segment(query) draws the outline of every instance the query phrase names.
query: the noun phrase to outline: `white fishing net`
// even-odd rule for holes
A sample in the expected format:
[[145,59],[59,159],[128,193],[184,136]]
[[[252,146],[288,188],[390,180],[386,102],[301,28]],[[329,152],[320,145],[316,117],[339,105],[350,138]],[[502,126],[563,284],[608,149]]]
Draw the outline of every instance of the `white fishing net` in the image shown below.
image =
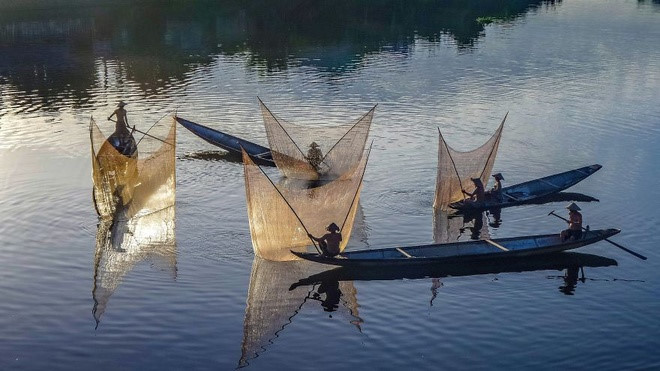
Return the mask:
[[450,203],[464,199],[462,189],[472,193],[476,188],[471,178],[480,178],[483,184],[487,184],[492,171],[500,141],[503,127],[506,115],[500,125],[491,138],[483,145],[473,150],[464,152],[455,150],[448,145],[440,132],[439,141],[437,175],[434,208],[447,210]]
[[[345,173],[352,171],[359,163],[363,154],[376,106],[360,118],[356,122],[343,125],[317,125],[313,127],[290,123],[275,116],[263,103],[259,100],[271,152],[276,165],[286,177],[308,180],[327,179],[335,179]],[[312,148],[312,143],[318,146]]]

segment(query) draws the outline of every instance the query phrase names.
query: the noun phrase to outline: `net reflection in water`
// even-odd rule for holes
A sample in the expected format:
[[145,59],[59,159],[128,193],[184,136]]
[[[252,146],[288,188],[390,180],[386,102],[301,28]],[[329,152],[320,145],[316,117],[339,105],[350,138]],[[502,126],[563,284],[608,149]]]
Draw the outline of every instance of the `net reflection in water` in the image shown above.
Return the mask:
[[317,285],[293,288],[292,284],[309,275],[318,272],[318,265],[305,261],[274,262],[255,257],[253,261],[248,292],[243,331],[243,339],[241,347],[241,356],[238,366],[243,367],[248,366],[250,360],[260,356],[267,348],[271,344],[275,342],[279,335],[302,309],[307,301],[319,301],[324,310],[335,312],[342,320],[355,326],[359,331],[362,321],[358,313],[357,291],[352,281],[340,281],[333,280]]
[[98,326],[102,316],[106,310],[109,299],[121,283],[124,276],[134,268],[138,263],[148,260],[161,270],[168,272],[172,279],[176,279],[175,207],[169,207],[157,212],[140,217],[136,217],[129,220],[101,221],[98,226],[96,238],[96,248],[94,262],[94,279],[92,293],[94,304],[92,312]]

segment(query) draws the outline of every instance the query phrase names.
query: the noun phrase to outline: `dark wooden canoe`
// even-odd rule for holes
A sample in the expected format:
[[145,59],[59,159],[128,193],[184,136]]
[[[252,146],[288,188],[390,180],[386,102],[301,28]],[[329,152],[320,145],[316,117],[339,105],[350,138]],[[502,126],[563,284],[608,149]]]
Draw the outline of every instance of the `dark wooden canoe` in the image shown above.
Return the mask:
[[383,266],[425,264],[487,260],[529,256],[558,252],[577,248],[594,243],[617,234],[621,230],[615,229],[584,231],[582,239],[562,242],[558,234],[554,234],[527,236],[451,243],[387,248],[369,250],[345,252],[335,257],[322,256],[316,253],[304,253],[291,251],[300,258],[320,263],[343,266]]
[[211,144],[219,147],[237,156],[241,156],[241,147],[252,156],[255,161],[261,165],[275,166],[270,149],[248,141],[210,128],[205,126],[180,117],[175,117],[178,123],[196,135]]
[[463,200],[451,203],[449,206],[454,209],[461,210],[480,210],[509,207],[533,202],[547,196],[564,190],[574,185],[588,177],[600,169],[601,165],[596,164],[569,171],[560,173],[537,179],[502,188],[502,198],[498,199],[494,197],[489,198],[488,192],[486,202],[473,202],[469,200]]
[[601,267],[616,266],[618,261],[602,256],[573,252],[561,252],[551,254],[505,259],[495,259],[487,261],[469,261],[461,263],[442,263],[423,265],[400,266],[344,267],[335,267],[300,280],[290,285],[290,290],[303,286],[308,286],[330,281],[371,281],[434,278],[466,276],[547,270],[560,270],[583,267]]

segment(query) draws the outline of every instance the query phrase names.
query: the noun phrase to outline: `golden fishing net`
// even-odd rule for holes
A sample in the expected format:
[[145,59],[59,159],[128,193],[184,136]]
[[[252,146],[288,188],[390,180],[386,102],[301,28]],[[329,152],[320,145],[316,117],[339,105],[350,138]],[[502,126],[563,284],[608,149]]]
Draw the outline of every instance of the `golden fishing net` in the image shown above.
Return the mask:
[[483,145],[471,151],[464,152],[453,149],[446,143],[441,133],[439,135],[438,164],[434,208],[448,209],[449,203],[465,199],[461,189],[471,193],[476,189],[471,178],[480,178],[485,187],[488,183],[495,160],[500,141],[502,131],[506,115],[500,125],[491,138]]
[[101,218],[116,218],[120,212],[122,218],[129,219],[135,216],[145,215],[173,205],[175,201],[175,163],[176,125],[174,120],[161,120],[155,124],[147,131],[148,135],[143,135],[137,132],[133,133],[137,140],[137,152],[131,157],[124,156],[120,153],[110,144],[93,119],[90,123],[90,132],[92,159],[93,197],[97,212]]
[[[313,127],[293,124],[277,117],[259,100],[270,148],[276,165],[286,177],[308,180],[327,179],[334,179],[345,173],[353,170],[360,162],[365,146],[376,106],[355,122],[343,125],[319,125]],[[310,146],[313,142],[317,144],[320,151],[322,160],[316,168],[309,159]]]
[[305,251],[312,243],[307,235],[307,231],[316,237],[322,237],[326,232],[326,227],[333,222],[340,226],[342,237],[340,251],[343,251],[350,237],[357,209],[362,181],[368,156],[365,155],[359,165],[350,172],[338,179],[314,188],[308,188],[304,185],[288,182],[275,185],[259,166],[254,163],[247,153],[243,152],[244,171],[247,207],[253,246],[255,255],[268,260],[284,261],[299,259],[289,251]]
[[[257,357],[266,350],[295,318],[305,305],[316,305],[317,301],[329,300],[328,296],[317,297],[314,293],[319,291],[319,285],[300,286],[293,289],[290,286],[298,281],[318,272],[317,266],[306,261],[274,262],[255,257],[252,265],[243,330],[243,339],[241,347],[241,356],[238,366],[243,367],[247,366],[250,360]],[[333,314],[343,318],[346,322],[355,326],[359,330],[361,321],[358,312],[357,291],[352,281],[339,281],[337,289],[341,294],[336,310]]]
[[175,208],[172,206],[147,215],[126,220],[111,221],[107,220],[100,222],[97,229],[92,296],[94,301],[93,315],[98,324],[107,307],[108,301],[120,284],[124,276],[142,261],[148,261],[160,270],[168,273],[172,278],[176,278],[176,267],[175,218]]

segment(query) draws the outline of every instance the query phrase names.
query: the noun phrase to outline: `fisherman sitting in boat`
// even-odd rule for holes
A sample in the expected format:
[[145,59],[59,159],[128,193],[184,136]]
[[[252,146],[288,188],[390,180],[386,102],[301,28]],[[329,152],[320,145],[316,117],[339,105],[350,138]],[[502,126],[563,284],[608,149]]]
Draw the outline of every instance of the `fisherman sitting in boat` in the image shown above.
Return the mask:
[[581,210],[575,203],[571,203],[565,208],[569,210],[569,217],[567,222],[569,226],[568,229],[561,231],[560,235],[562,242],[572,239],[577,240],[582,237],[582,214],[578,211]]
[[309,147],[306,158],[310,165],[319,173],[320,167],[321,162],[322,164],[323,158],[322,152],[319,147],[319,146],[316,142],[312,142]]
[[504,180],[504,179],[501,173],[497,173],[491,176],[495,177],[494,178],[496,183],[495,183],[493,187],[489,190],[487,195],[494,200],[498,200],[496,201],[501,202],[503,201],[502,186],[501,181]]
[[128,129],[127,111],[123,107],[127,105],[122,101],[120,101],[117,106],[118,107],[107,119],[112,122],[112,116],[117,116],[115,130],[108,140],[117,151],[126,156],[133,156],[137,150],[137,145],[132,133],[136,129],[133,127],[130,133]]
[[323,255],[326,256],[331,257],[335,256],[340,253],[340,243],[342,240],[342,238],[339,227],[333,222],[325,229],[330,233],[327,233],[323,236],[321,238],[317,238],[310,234],[308,234],[308,237],[318,242]]
[[476,188],[472,193],[462,190],[462,192],[466,195],[470,196],[472,201],[475,202],[481,202],[485,201],[485,197],[486,197],[484,186],[480,178],[473,178],[471,179],[474,184]]

